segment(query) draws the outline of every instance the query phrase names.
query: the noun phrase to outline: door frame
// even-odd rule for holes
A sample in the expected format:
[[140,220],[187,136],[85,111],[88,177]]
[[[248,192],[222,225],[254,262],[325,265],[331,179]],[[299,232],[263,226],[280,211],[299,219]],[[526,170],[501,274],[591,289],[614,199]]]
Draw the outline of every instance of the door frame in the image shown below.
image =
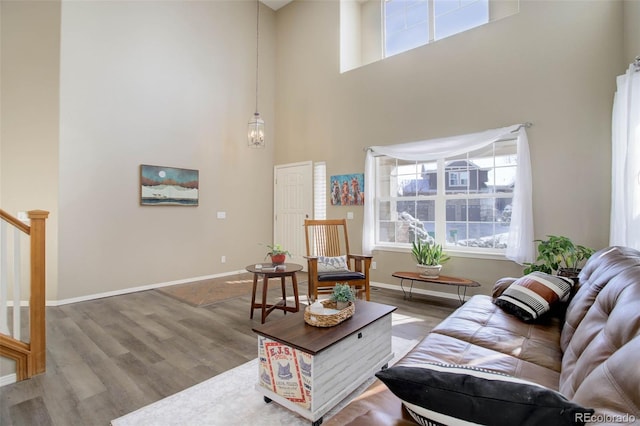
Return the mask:
[[[306,161],[276,165],[274,166],[273,185],[273,230],[272,241],[276,242],[276,235],[278,223],[277,222],[278,207],[277,196],[278,192],[277,187],[277,183],[278,171],[284,169],[294,167],[308,166],[310,174],[310,187],[308,188],[310,196],[310,211],[306,214],[307,218],[313,218],[314,212],[314,177],[313,172],[314,162],[311,160]],[[306,262],[300,261],[303,266],[303,270],[306,271],[307,267]],[[304,253],[300,253],[300,256],[304,256]]]

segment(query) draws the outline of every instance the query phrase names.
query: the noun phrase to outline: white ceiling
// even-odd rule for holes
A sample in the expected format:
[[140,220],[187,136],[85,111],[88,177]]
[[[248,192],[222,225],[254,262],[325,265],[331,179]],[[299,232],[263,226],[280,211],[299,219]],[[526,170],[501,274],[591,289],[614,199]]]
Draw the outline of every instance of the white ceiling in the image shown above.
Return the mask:
[[291,2],[293,0],[260,0],[261,2],[269,7],[275,11],[276,11],[280,8]]

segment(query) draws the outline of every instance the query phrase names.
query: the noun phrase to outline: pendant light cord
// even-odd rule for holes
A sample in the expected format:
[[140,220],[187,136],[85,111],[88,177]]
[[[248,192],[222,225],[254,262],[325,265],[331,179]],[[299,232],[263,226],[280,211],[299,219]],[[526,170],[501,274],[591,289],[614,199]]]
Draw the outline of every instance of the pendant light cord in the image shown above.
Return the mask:
[[259,48],[259,8],[260,8],[259,4],[259,0],[256,0],[257,7],[256,30],[256,74],[255,97],[255,114],[258,115],[258,80]]

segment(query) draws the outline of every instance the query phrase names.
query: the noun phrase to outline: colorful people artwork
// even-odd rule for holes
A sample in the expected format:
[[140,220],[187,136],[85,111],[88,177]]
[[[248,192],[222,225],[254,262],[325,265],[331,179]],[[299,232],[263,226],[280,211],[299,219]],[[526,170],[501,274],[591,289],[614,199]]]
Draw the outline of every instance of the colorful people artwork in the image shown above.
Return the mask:
[[347,175],[343,175],[331,176],[331,183],[330,196],[332,205],[364,205],[364,174],[349,174]]

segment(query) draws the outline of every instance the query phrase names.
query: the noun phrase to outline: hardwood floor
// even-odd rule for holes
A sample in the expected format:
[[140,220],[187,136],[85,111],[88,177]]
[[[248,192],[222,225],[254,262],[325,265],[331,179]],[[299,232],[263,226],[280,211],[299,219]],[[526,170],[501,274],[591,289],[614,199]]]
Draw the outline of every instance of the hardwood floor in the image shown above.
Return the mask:
[[[109,425],[111,420],[189,387],[255,358],[257,354],[257,339],[251,328],[261,320],[257,310],[253,320],[249,319],[250,294],[204,307],[194,307],[151,290],[131,294],[47,308],[47,372],[31,379],[0,388],[0,422],[3,426],[46,425]],[[414,318],[393,326],[393,335],[408,338],[424,337],[428,331],[456,308],[459,303],[449,300],[429,300],[426,296],[415,295],[412,301],[403,300],[401,291],[372,288],[371,301],[398,306],[397,314]],[[284,314],[275,310],[266,320],[273,321]],[[301,302],[307,292],[305,283],[300,283]],[[277,285],[269,293],[270,299],[277,299]]]

